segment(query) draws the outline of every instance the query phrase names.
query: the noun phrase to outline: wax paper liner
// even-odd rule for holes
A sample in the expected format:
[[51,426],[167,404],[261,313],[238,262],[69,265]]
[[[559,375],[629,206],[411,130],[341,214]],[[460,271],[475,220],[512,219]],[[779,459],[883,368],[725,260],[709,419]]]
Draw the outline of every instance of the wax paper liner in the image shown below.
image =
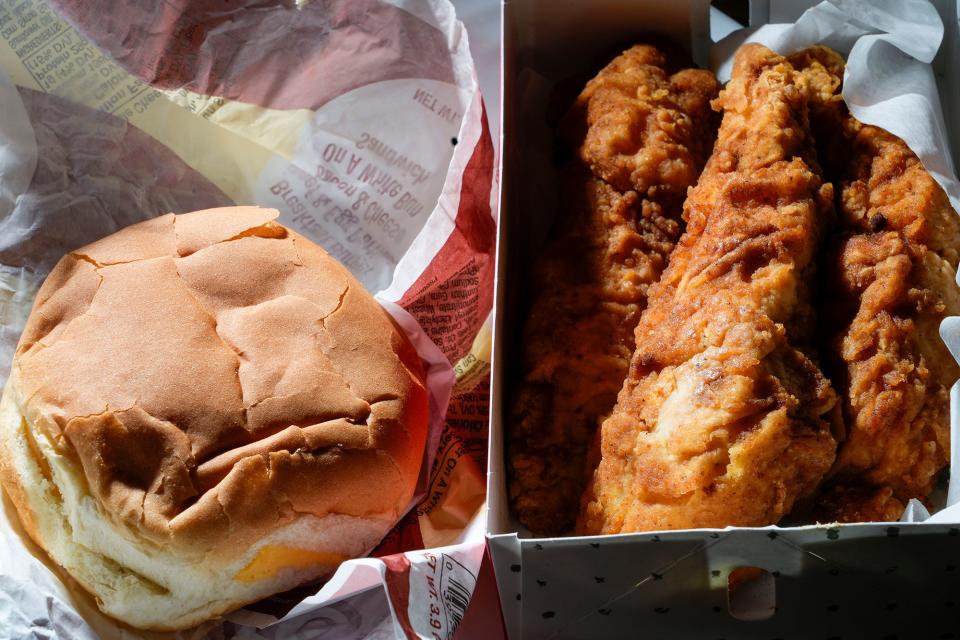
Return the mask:
[[[60,255],[133,223],[160,214],[240,203],[276,207],[283,223],[323,245],[372,291],[408,334],[428,366],[432,422],[415,505],[369,558],[346,562],[327,582],[279,595],[177,636],[184,637],[451,637],[471,597],[482,555],[489,344],[487,321],[492,302],[495,185],[493,149],[465,33],[448,2],[440,0],[318,0],[301,8],[282,2],[13,0],[0,5],[0,382],[4,379],[36,290]],[[0,531],[0,627],[13,637],[87,638],[170,637],[126,628],[99,613],[92,599],[69,581],[24,534],[6,497]]]

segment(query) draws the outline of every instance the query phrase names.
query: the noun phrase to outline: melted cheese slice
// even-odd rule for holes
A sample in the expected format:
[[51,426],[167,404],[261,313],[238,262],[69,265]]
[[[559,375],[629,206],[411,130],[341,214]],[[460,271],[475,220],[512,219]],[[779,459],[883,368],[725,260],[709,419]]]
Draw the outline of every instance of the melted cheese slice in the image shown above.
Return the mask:
[[260,549],[252,560],[233,577],[241,582],[252,582],[275,577],[282,569],[302,569],[319,566],[334,567],[349,558],[340,554],[302,549],[281,545],[266,545]]

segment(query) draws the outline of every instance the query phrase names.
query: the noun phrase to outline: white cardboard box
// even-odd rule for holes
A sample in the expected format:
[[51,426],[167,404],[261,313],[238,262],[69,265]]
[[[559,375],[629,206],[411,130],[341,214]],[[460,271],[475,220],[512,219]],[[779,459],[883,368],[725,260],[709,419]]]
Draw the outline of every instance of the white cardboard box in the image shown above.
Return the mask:
[[[525,274],[543,244],[556,203],[554,175],[533,167],[549,167],[553,132],[543,123],[556,83],[580,73],[592,75],[608,57],[647,34],[666,36],[687,47],[695,61],[705,67],[709,46],[710,8],[707,0],[578,0],[574,1],[518,0],[503,6],[502,165],[488,483],[488,534],[508,634],[512,638],[782,638],[960,638],[960,524],[913,523],[694,530],[568,538],[534,538],[520,528],[508,509],[502,427],[510,386],[518,371]],[[957,20],[959,0],[937,0],[936,4],[946,26],[945,40],[934,64],[955,158],[960,158],[960,43]],[[770,573],[776,601],[755,600],[751,612],[767,619],[745,621],[728,612],[727,578],[739,566],[761,567]],[[812,2],[753,0],[750,9],[751,24],[793,20]],[[953,388],[952,403],[960,402],[958,387]],[[954,465],[958,464],[958,444],[954,438]]]

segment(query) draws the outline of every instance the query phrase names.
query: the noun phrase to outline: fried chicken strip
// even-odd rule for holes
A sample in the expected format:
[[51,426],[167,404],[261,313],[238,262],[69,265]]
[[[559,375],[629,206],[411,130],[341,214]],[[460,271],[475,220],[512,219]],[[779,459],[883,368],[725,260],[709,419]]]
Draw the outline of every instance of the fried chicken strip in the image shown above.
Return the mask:
[[559,235],[536,264],[531,290],[539,292],[524,331],[524,379],[513,402],[509,423],[509,492],[513,508],[522,523],[538,534],[561,534],[572,529],[586,481],[585,462],[588,446],[600,418],[609,413],[625,376],[633,346],[633,329],[646,302],[647,287],[659,277],[682,230],[680,215],[683,197],[703,166],[715,133],[709,102],[720,89],[711,72],[690,69],[669,75],[665,56],[654,47],[639,45],[618,56],[585,87],[565,122],[574,133],[578,156],[566,169],[563,190],[567,211]]
[[960,314],[960,292],[955,283],[960,247],[960,221],[944,192],[902,140],[880,128],[863,124],[848,113],[839,95],[844,63],[839,55],[824,47],[816,47],[791,57],[816,89],[820,106],[814,108],[814,124],[822,133],[821,156],[840,191],[838,211],[841,235],[826,255],[824,270],[828,287],[823,301],[833,312],[825,316],[832,373],[840,394],[846,433],[816,513],[821,520],[849,522],[897,520],[910,498],[924,499],[930,492],[936,476],[949,462],[949,389],[960,375],[960,369],[939,336],[939,325],[944,316]]
[[650,289],[647,306],[635,331],[636,347],[625,382],[611,416],[602,425],[599,444],[601,460],[586,491],[577,529],[582,535],[695,527],[756,526],[775,523],[790,511],[796,500],[814,491],[834,460],[835,442],[827,416],[837,400],[828,381],[804,351],[814,332],[808,292],[816,246],[830,209],[832,190],[818,175],[807,119],[807,87],[785,58],[752,43],[741,48],[736,57],[732,79],[715,103],[725,111],[715,150],[685,205],[686,229],[660,282]]

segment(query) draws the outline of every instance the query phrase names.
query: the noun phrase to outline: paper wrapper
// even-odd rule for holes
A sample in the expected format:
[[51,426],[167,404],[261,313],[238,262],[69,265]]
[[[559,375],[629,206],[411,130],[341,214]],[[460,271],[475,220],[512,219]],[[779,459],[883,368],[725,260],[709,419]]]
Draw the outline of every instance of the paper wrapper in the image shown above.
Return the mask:
[[[887,130],[903,139],[948,195],[954,209],[960,213],[960,185],[952,159],[948,136],[932,63],[944,38],[944,27],[936,8],[926,0],[874,3],[863,0],[833,0],[822,2],[808,10],[793,24],[771,24],[735,32],[715,45],[711,53],[712,66],[721,82],[729,79],[736,49],[745,42],[758,42],[785,56],[815,44],[828,45],[848,58],[843,83],[843,97],[852,115],[861,121]],[[906,522],[960,522],[960,387],[957,383],[951,391],[951,473],[947,494],[930,496],[940,510],[931,517],[925,507],[916,499],[909,503],[901,519]],[[953,355],[960,362],[960,317],[949,317],[941,323],[940,334]],[[960,125],[953,113],[955,128]]]
[[[317,0],[298,9],[292,3],[207,0],[174,0],[158,3],[135,0],[13,0],[0,4],[0,383],[6,379],[13,351],[40,283],[62,254],[148,217],[237,203],[278,208],[281,222],[322,245],[369,288],[409,335],[429,368],[431,427],[418,494],[409,512],[368,558],[346,562],[329,580],[257,603],[179,637],[452,637],[472,594],[483,553],[487,392],[495,230],[494,154],[465,31],[446,0]],[[0,525],[0,627],[13,637],[86,638],[168,637],[125,628],[99,613],[90,597],[68,581],[26,537],[6,497]]]

